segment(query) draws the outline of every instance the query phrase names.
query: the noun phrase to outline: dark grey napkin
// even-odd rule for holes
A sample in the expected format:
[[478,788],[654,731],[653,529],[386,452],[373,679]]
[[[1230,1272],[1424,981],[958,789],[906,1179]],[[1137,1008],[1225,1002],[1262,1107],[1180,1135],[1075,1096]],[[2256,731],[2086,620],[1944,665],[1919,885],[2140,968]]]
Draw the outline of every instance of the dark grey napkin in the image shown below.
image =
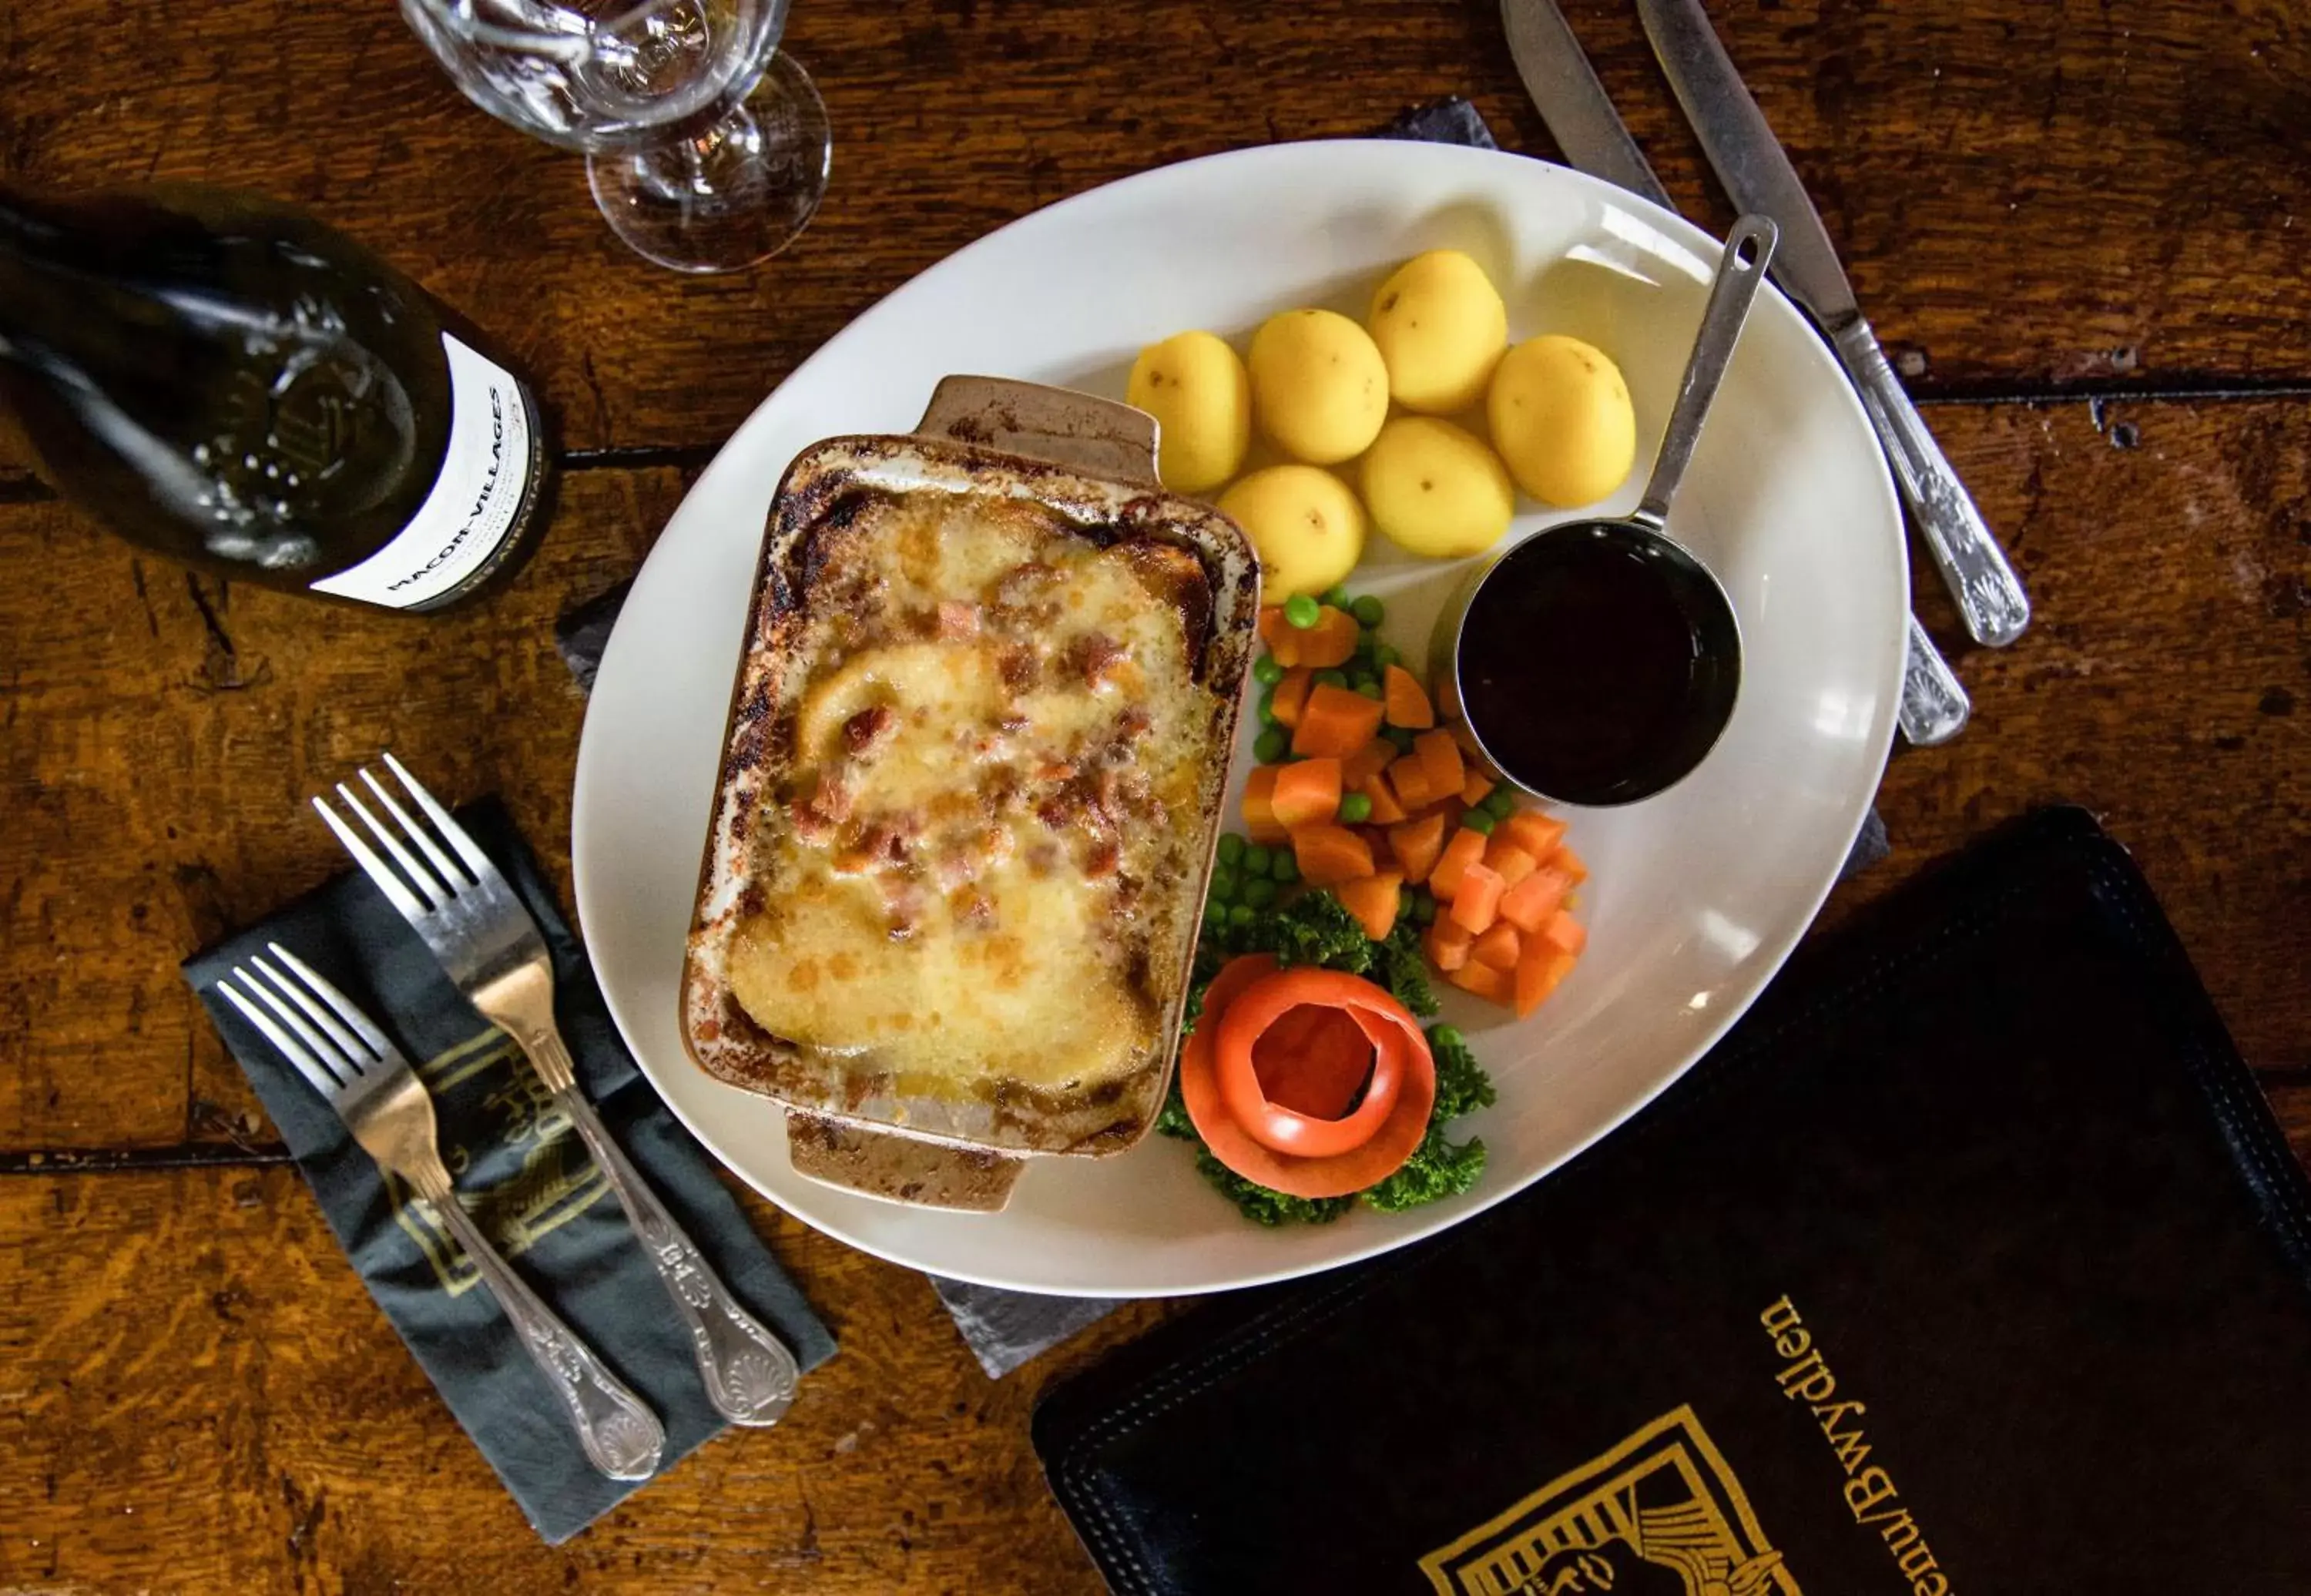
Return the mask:
[[[662,1419],[667,1438],[660,1472],[726,1426],[706,1399],[685,1330],[597,1168],[518,1052],[450,984],[421,942],[363,875],[352,871],[185,962],[182,967],[306,1176],[331,1227],[378,1304],[542,1537],[558,1544],[638,1488],[603,1478],[589,1465],[554,1393],[462,1254],[397,1179],[383,1174],[291,1065],[213,989],[223,973],[276,940],[339,986],[395,1039],[425,1080],[435,1103],[444,1156],[470,1210],[526,1278]],[[558,1016],[582,1087],[612,1133],[737,1295],[782,1338],[807,1371],[833,1354],[834,1341],[624,1049],[587,962],[520,836],[499,804],[484,801],[458,814],[537,920],[554,961]]]
[[[1110,1313],[1116,1304],[1108,1299],[1079,1299],[1006,1291],[933,1276],[931,1282],[967,1344],[990,1377],[999,1377]],[[602,652],[631,584],[622,584],[566,612],[556,626],[556,647],[582,689],[589,691]],[[1374,136],[1496,149],[1498,145],[1473,104],[1457,95],[1417,108],[1397,118]],[[1888,850],[1884,825],[1873,810],[1868,816],[1839,878],[1854,875],[1884,859]]]

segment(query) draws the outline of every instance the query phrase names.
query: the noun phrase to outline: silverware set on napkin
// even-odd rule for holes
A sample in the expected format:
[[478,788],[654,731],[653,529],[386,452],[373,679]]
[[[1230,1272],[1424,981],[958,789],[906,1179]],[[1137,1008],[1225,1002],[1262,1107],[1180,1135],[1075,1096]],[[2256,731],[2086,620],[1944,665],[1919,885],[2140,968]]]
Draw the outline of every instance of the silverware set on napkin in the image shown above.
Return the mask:
[[[609,1133],[576,1085],[571,1059],[554,1020],[552,959],[536,925],[493,861],[440,804],[389,753],[382,757],[409,805],[366,768],[358,773],[370,801],[343,782],[335,789],[344,815],[318,797],[314,807],[473,1006],[512,1039],[598,1165],[689,1330],[695,1361],[712,1406],[734,1424],[772,1425],[791,1403],[799,1374],[792,1352],[739,1304]],[[219,989],[337,1112],[363,1150],[414,1188],[464,1249],[562,1401],[590,1462],[613,1479],[644,1479],[655,1470],[666,1440],[660,1421],[515,1272],[459,1203],[440,1153],[432,1102],[409,1062],[367,1015],[288,948],[271,944],[272,955],[236,967]]]
[[[1801,180],[1711,26],[1700,0],[1635,0],[1643,23],[1679,103],[1735,207],[1773,218],[1783,238],[1770,275],[1815,319],[1852,380],[1888,457],[1915,524],[1974,640],[1990,647],[2012,643],[2028,625],[2030,606],[2015,571],[1900,384],[1862,314],[1823,224]],[[1613,106],[1555,0],[1501,0],[1504,23],[1518,73],[1567,160],[1577,168],[1672,211],[1675,207]],[[1957,736],[1970,714],[1970,702],[1949,664],[1913,615],[1900,714],[1901,729],[1914,745],[1931,746]]]

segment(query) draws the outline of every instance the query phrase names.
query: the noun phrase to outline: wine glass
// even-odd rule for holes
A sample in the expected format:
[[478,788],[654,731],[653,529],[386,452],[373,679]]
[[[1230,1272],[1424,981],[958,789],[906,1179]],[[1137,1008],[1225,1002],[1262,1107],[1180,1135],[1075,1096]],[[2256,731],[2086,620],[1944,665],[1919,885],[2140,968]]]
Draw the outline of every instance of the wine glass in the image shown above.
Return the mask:
[[594,199],[615,232],[641,255],[677,271],[706,273],[740,269],[779,252],[806,227],[824,192],[832,149],[824,107],[807,72],[778,48],[789,0],[398,0],[405,18],[467,97],[496,117],[549,143],[586,153]]

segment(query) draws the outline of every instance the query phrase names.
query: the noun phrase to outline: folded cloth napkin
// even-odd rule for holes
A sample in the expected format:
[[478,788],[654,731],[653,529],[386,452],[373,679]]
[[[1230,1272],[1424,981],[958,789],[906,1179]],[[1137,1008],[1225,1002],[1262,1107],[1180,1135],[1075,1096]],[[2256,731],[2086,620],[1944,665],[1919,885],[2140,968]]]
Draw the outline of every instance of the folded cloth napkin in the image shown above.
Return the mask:
[[[469,1209],[517,1269],[661,1419],[667,1437],[660,1471],[726,1426],[705,1396],[687,1332],[597,1166],[510,1039],[478,1015],[368,877],[354,870],[186,961],[182,967],[283,1138],[357,1273],[539,1534],[555,1544],[576,1533],[638,1487],[599,1476],[588,1462],[559,1401],[462,1252],[405,1186],[370,1161],[327,1104],[214,988],[225,972],[278,941],[337,985],[397,1042],[433,1098],[444,1157]],[[759,1240],[694,1140],[678,1125],[624,1051],[584,955],[526,846],[501,806],[484,801],[458,814],[537,921],[554,963],[558,1016],[581,1086],[609,1129],[737,1296],[788,1344],[805,1371],[832,1356],[834,1340]]]
[[[1106,1299],[1080,1299],[1018,1293],[932,1277],[933,1286],[955,1321],[958,1330],[990,1377],[999,1377],[1110,1313],[1116,1304]],[[589,690],[628,587],[624,583],[565,612],[556,626],[556,647],[582,689]],[[1499,146],[1472,103],[1457,95],[1406,111],[1374,136],[1496,149]],[[1868,816],[1841,873],[1841,880],[1871,867],[1888,854],[1885,826],[1873,810]]]

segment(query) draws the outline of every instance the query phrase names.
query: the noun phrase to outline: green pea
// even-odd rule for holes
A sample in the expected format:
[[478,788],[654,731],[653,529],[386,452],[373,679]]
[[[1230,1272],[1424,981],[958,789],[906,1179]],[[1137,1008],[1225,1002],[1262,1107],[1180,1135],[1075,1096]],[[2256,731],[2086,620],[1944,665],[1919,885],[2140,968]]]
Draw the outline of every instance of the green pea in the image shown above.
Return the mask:
[[1369,820],[1372,813],[1372,803],[1369,796],[1362,792],[1354,792],[1343,796],[1339,802],[1338,815],[1339,822],[1345,824],[1361,824]]
[[1312,684],[1344,688],[1349,684],[1346,673],[1337,668],[1327,668],[1316,672],[1312,678]]
[[1228,923],[1234,928],[1244,928],[1252,924],[1256,917],[1256,912],[1249,904],[1238,903],[1227,910]]
[[1246,846],[1240,867],[1247,879],[1269,875],[1272,864],[1273,850],[1264,845],[1255,843]]
[[1270,874],[1273,880],[1278,884],[1287,885],[1299,881],[1299,873],[1294,855],[1287,850],[1278,849],[1272,862]]
[[1284,605],[1285,618],[1289,624],[1297,629],[1307,629],[1315,626],[1321,617],[1321,606],[1316,599],[1307,595],[1300,594],[1288,598]]
[[1278,725],[1274,702],[1274,689],[1264,689],[1257,697],[1255,704],[1256,718],[1263,727]]
[[1379,681],[1370,675],[1359,675],[1351,678],[1349,684],[1351,690],[1364,696],[1375,700],[1383,698],[1383,690]]
[[1433,922],[1437,913],[1437,901],[1424,890],[1417,894],[1411,902],[1410,911],[1416,923],[1426,925]]
[[1487,796],[1480,807],[1497,819],[1505,820],[1514,811],[1517,796],[1513,789],[1504,782],[1495,787]]
[[1382,624],[1385,615],[1385,607],[1382,600],[1375,596],[1367,594],[1356,598],[1351,606],[1352,612],[1359,625],[1368,630],[1377,628]]
[[1416,733],[1408,728],[1394,727],[1383,728],[1382,735],[1402,755],[1410,754],[1414,751]]
[[1206,925],[1214,929],[1221,929],[1228,923],[1230,916],[1229,906],[1215,898],[1208,899],[1205,907],[1203,918]]
[[1230,833],[1220,835],[1217,846],[1217,856],[1221,864],[1233,867],[1242,859],[1246,845],[1245,840],[1241,834]]
[[1465,1037],[1457,1028],[1450,1025],[1440,1025],[1432,1030],[1430,1036],[1432,1042],[1438,1047],[1449,1048],[1465,1045]]
[[1479,807],[1468,809],[1463,813],[1461,824],[1469,829],[1489,837],[1498,823],[1492,814]]
[[1259,734],[1255,740],[1254,750],[1256,759],[1263,763],[1274,763],[1283,759],[1289,748],[1289,738],[1282,728],[1271,725]]
[[1277,883],[1267,879],[1251,879],[1243,884],[1243,903],[1253,910],[1265,910],[1272,906],[1276,900],[1278,892]]
[[1223,864],[1216,868],[1211,876],[1209,893],[1211,897],[1224,902],[1233,900],[1237,896],[1240,882],[1238,872],[1234,867]]
[[1271,686],[1281,681],[1286,670],[1271,654],[1263,653],[1255,659],[1251,671],[1257,682],[1263,685]]
[[1324,593],[1321,599],[1325,605],[1343,612],[1351,610],[1354,603],[1344,584],[1336,584]]
[[1401,663],[1402,657],[1399,650],[1386,643],[1376,642],[1372,651],[1372,657],[1375,668],[1384,671],[1387,667]]

